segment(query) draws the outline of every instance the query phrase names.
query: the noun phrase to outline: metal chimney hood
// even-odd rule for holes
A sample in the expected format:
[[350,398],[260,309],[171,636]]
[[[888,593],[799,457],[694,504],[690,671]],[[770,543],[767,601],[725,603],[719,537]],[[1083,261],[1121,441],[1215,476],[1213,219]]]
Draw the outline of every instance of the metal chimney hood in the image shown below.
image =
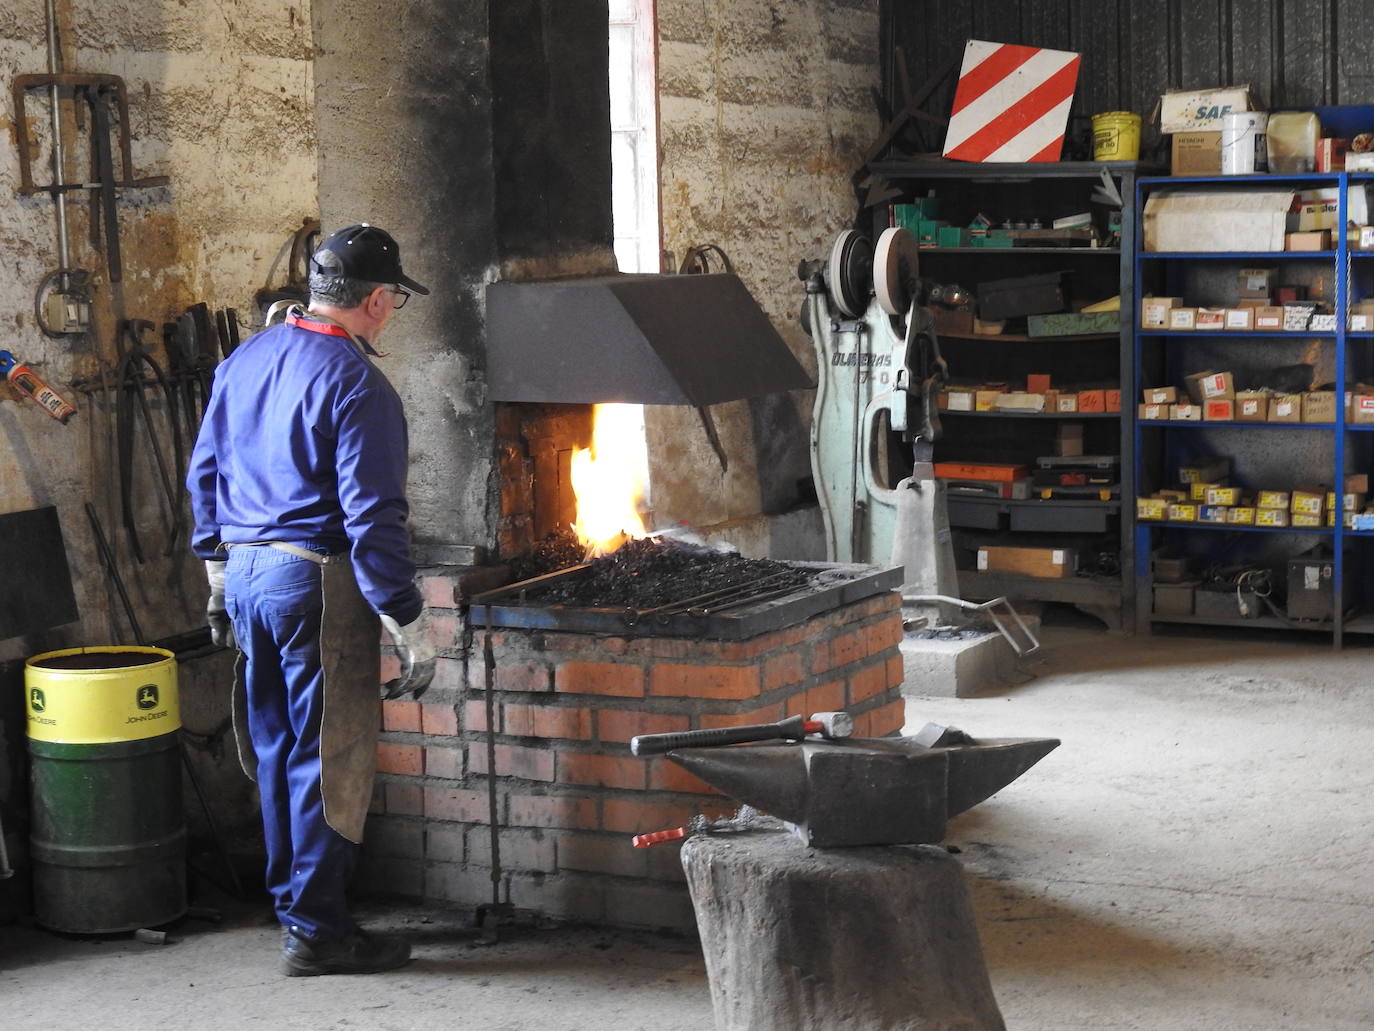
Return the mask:
[[555,403],[631,403],[703,406],[775,392],[815,386],[740,279],[733,274],[623,274],[607,277],[492,283],[486,288],[488,397],[492,400]]

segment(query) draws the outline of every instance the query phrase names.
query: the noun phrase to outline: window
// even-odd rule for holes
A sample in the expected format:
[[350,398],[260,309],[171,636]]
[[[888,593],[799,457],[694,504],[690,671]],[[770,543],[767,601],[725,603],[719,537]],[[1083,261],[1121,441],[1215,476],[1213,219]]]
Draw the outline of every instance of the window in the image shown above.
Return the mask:
[[654,0],[610,0],[609,59],[613,193],[614,250],[621,272],[661,272],[661,249],[659,225]]

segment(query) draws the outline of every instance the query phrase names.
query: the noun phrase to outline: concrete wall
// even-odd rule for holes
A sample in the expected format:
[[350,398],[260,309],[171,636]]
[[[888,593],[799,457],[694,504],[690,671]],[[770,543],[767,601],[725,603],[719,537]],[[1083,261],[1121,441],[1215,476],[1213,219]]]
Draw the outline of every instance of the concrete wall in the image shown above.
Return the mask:
[[[665,247],[677,264],[692,246],[718,243],[809,372],[815,372],[814,350],[796,319],[804,293],[795,272],[799,260],[825,257],[836,233],[850,226],[856,207],[848,179],[880,129],[868,89],[878,85],[878,0],[658,0],[662,213]],[[810,391],[718,405],[713,412],[731,464],[723,473],[693,410],[664,407],[647,408],[656,522],[661,526],[683,521],[708,526],[784,511],[797,501],[797,482],[809,476]],[[806,557],[807,544],[791,542],[777,557]]]

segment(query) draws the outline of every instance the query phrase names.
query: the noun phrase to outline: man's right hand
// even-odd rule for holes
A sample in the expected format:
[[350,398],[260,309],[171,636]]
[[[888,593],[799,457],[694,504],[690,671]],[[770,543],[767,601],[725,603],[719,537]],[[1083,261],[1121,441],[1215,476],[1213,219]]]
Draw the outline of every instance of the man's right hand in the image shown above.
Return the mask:
[[225,605],[225,593],[226,561],[206,560],[205,565],[210,594],[206,609],[206,617],[212,641],[217,646],[227,648],[236,648],[236,641],[233,630]]

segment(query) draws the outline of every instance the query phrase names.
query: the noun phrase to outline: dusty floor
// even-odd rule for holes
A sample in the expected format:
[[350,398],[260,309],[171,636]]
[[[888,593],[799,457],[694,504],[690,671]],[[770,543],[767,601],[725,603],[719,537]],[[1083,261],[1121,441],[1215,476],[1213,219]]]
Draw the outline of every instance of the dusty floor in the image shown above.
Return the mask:
[[[955,822],[949,840],[965,862],[996,995],[1011,1031],[1090,1029],[1325,1031],[1374,1028],[1374,763],[1369,647],[1337,654],[1321,643],[1259,637],[1121,639],[1081,629],[1051,630],[1042,675],[1033,682],[977,699],[924,699],[912,705],[911,719],[953,723],[976,735],[1051,735],[1064,744],[1018,783]],[[376,922],[413,933],[418,960],[400,973],[358,978],[284,979],[275,974],[276,933],[256,911],[229,913],[221,925],[185,921],[169,946],[69,940],[22,928],[0,928],[0,1024],[7,1029],[62,1027],[396,1029],[700,1031],[712,1027],[708,992],[696,943],[678,938],[577,929],[516,928],[498,947],[475,948],[462,915],[373,908]]]

